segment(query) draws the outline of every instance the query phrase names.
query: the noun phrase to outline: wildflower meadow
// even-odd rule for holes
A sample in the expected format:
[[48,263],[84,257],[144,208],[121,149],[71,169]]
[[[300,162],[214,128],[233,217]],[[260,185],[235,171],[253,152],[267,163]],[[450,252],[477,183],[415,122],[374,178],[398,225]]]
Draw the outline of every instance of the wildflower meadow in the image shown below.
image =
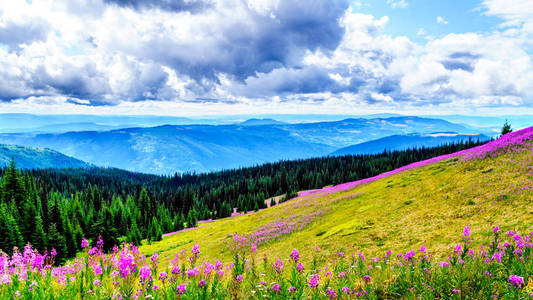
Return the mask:
[[21,251],[16,250],[11,257],[5,254],[0,257],[0,298],[5,299],[182,299],[372,299],[396,298],[499,299],[525,299],[533,297],[533,233],[503,232],[497,226],[490,230],[493,237],[490,244],[477,247],[471,247],[472,237],[469,227],[465,227],[462,234],[458,234],[457,244],[442,258],[434,257],[424,245],[402,253],[384,252],[380,256],[366,257],[364,253],[343,249],[320,258],[317,250],[310,263],[301,263],[299,249],[287,250],[287,256],[281,257],[257,256],[257,246],[244,236],[234,235],[232,246],[233,262],[224,264],[220,260],[208,261],[202,259],[202,249],[196,244],[190,250],[177,253],[169,264],[162,264],[157,253],[147,257],[135,245],[123,243],[120,247],[115,246],[110,253],[103,253],[103,240],[98,240],[93,248],[87,240],[83,239],[81,245],[83,253],[63,266],[54,266],[55,249],[48,253],[38,253],[29,244]]
[[531,145],[533,128],[509,134],[493,142],[456,154],[420,162],[372,179],[302,193],[297,197],[280,205],[254,213],[202,223],[199,227],[167,234],[160,242],[138,245],[125,241],[116,245],[105,245],[105,237],[76,241],[78,250],[75,258],[59,261],[61,253],[53,249],[39,252],[30,245],[0,255],[0,298],[5,299],[345,299],[528,299],[533,297],[533,226],[531,218],[533,152]]

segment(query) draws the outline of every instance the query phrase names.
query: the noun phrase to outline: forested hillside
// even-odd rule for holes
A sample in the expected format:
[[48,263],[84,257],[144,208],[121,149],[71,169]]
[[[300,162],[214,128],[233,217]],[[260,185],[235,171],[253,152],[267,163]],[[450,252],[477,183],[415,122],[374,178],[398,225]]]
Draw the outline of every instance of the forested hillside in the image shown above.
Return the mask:
[[79,168],[90,167],[91,165],[82,161],[50,149],[42,148],[27,147],[12,145],[0,144],[0,167],[4,167],[10,164],[10,160],[15,160],[18,167],[23,169],[46,168]]
[[89,169],[69,169],[17,170],[14,163],[1,171],[0,231],[7,233],[0,236],[0,249],[9,250],[14,246],[23,247],[26,242],[30,242],[38,249],[57,249],[61,259],[75,254],[79,242],[84,235],[95,240],[100,234],[108,248],[122,240],[130,241],[139,244],[143,238],[149,241],[160,240],[162,233],[195,226],[199,219],[219,218],[230,216],[234,206],[240,211],[251,211],[266,207],[265,199],[286,193],[284,200],[295,195],[297,191],[318,188],[329,185],[366,178],[418,161],[476,146],[477,142],[470,141],[464,143],[444,145],[439,147],[387,152],[376,155],[329,157],[273,163],[254,167],[203,174],[191,174],[168,176],[159,176],[133,173],[116,169],[93,168]]

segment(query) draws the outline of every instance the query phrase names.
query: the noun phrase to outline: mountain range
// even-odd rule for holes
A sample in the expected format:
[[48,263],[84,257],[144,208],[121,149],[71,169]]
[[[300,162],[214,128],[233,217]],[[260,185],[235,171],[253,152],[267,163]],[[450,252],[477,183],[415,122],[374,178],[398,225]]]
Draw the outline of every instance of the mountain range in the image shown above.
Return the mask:
[[[477,130],[466,126],[438,119],[414,117],[390,117],[388,118],[352,118],[339,121],[290,124],[273,120],[250,120],[246,122],[228,125],[167,125],[152,127],[140,127],[93,131],[78,131],[54,133],[39,133],[29,132],[0,134],[0,143],[13,144],[51,149],[98,166],[122,168],[127,170],[159,174],[171,174],[177,172],[201,172],[242,167],[282,160],[326,156],[342,148],[395,135],[428,134],[439,132],[454,132],[462,135],[479,134]],[[375,152],[381,152],[383,148],[378,147]]]
[[450,143],[454,143],[471,140],[474,141],[487,141],[491,139],[487,136],[482,134],[461,134],[450,132],[440,132],[442,133],[420,134],[394,135],[342,148],[335,151],[330,155],[348,155],[369,154],[382,152],[385,150],[395,151],[396,150],[404,150],[415,147],[432,147]]

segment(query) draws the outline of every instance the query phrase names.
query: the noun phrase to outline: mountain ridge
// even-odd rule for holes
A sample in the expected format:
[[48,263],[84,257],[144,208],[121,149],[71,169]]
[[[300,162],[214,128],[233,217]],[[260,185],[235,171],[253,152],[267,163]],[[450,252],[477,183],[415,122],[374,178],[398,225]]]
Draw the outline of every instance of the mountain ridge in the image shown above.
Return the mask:
[[54,150],[45,148],[25,147],[16,145],[0,144],[0,167],[8,166],[13,159],[18,168],[26,169],[55,168],[87,168],[92,166],[87,163]]
[[491,138],[482,134],[463,134],[451,132],[434,132],[436,133],[422,134],[417,134],[415,133],[403,135],[394,135],[353,145],[339,149],[331,153],[330,155],[345,155],[368,154],[379,153],[386,150],[388,151],[403,150],[411,148],[430,147],[451,143],[455,143],[463,141],[474,140],[487,141]]

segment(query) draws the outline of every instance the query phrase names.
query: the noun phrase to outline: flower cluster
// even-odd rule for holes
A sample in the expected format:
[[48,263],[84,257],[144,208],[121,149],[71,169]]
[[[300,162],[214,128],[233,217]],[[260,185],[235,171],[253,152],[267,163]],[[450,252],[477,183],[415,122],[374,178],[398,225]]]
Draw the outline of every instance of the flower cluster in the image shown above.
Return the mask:
[[[269,263],[266,256],[262,268],[252,263],[254,252],[249,248],[235,248],[239,253],[237,263],[225,265],[217,259],[214,264],[204,261],[200,263],[200,246],[196,243],[190,252],[182,251],[167,265],[161,264],[158,253],[147,258],[137,247],[127,244],[117,247],[109,254],[91,250],[88,240],[82,240],[84,254],[63,266],[54,266],[53,254],[40,254],[28,245],[21,254],[17,249],[11,256],[0,254],[0,298],[76,298],[80,295],[87,299],[139,299],[143,298],[174,299],[274,298],[279,299],[310,298],[314,299],[389,298],[452,298],[456,296],[475,299],[496,298],[520,299],[529,297],[533,286],[533,232],[525,234],[510,230],[501,241],[498,227],[488,231],[495,236],[492,245],[468,249],[473,237],[469,227],[465,227],[461,237],[464,246],[452,248],[447,259],[433,261],[425,245],[419,246],[418,251],[412,250],[394,255],[389,250],[382,256],[373,257],[367,261],[363,253],[348,255],[343,251],[332,253],[329,257],[320,257],[327,262],[321,267],[310,266],[306,267],[298,249],[293,249],[285,259],[278,258]],[[240,244],[247,241],[237,234],[234,241]],[[319,251],[311,251],[314,257]]]

